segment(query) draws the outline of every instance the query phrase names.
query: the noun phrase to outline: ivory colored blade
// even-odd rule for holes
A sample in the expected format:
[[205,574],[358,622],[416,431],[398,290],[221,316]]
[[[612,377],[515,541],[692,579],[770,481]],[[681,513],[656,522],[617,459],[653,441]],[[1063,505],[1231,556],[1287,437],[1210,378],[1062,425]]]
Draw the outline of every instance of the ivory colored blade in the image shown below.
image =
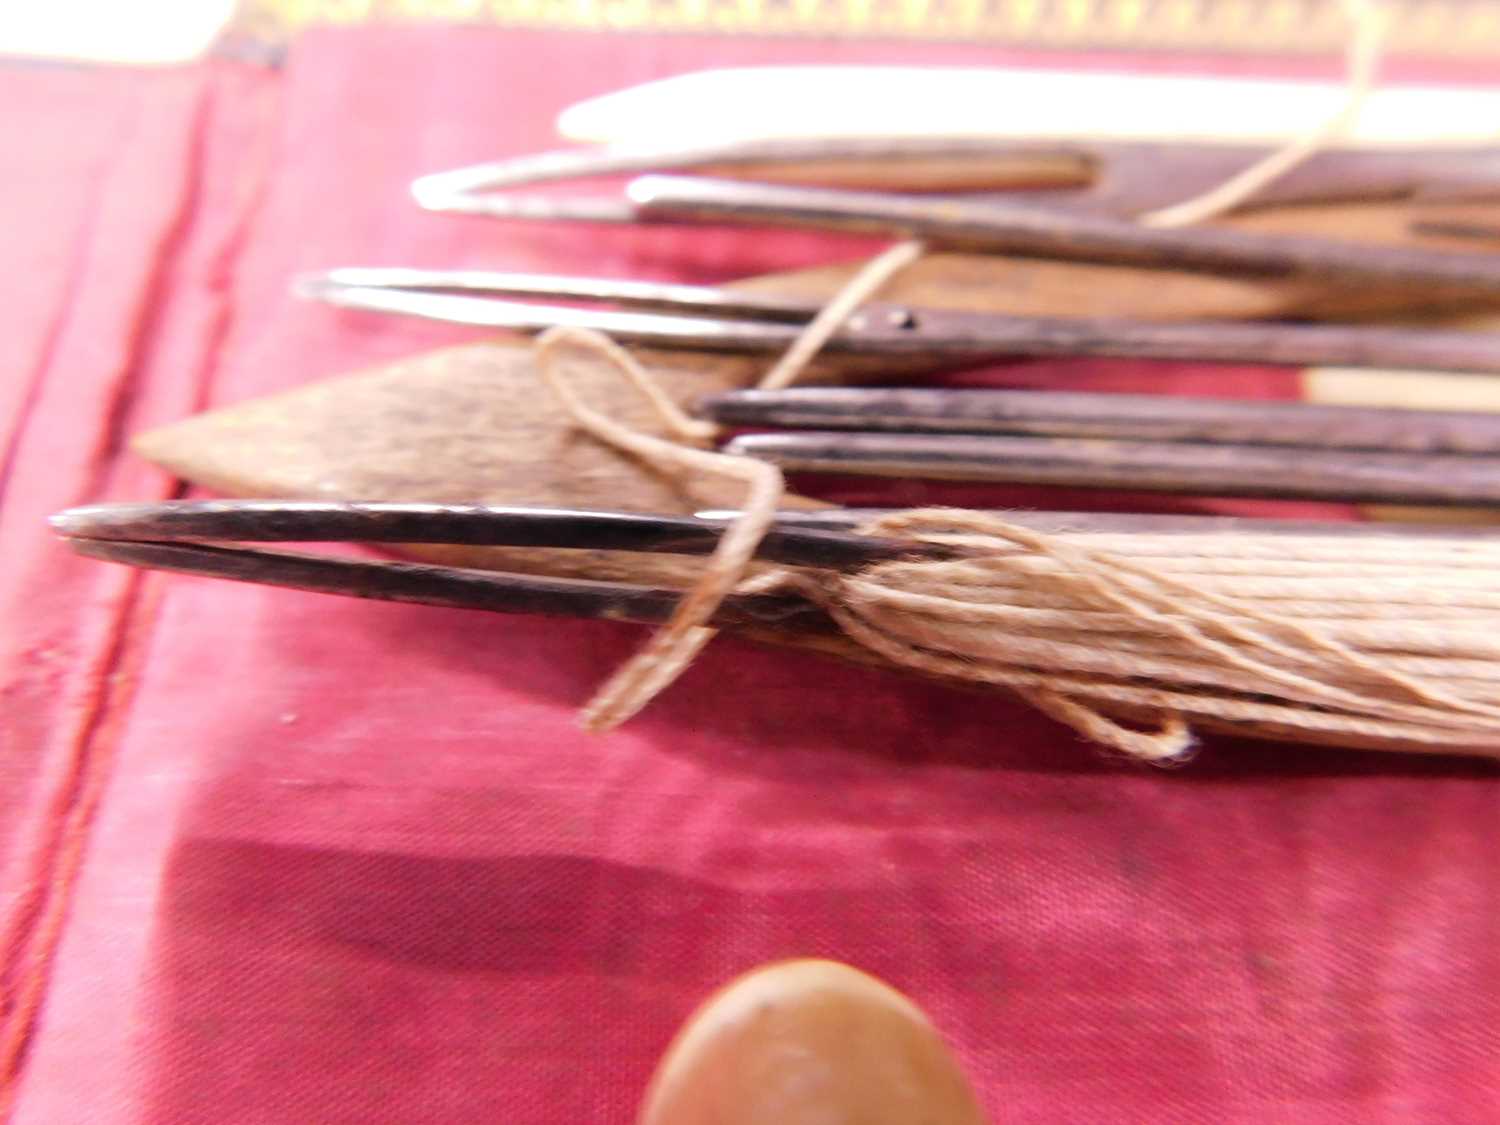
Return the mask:
[[[556,125],[561,136],[580,142],[635,143],[862,135],[927,136],[940,129],[947,136],[1182,141],[1271,144],[1298,137],[1339,110],[1346,95],[1342,83],[1025,69],[876,66],[788,66],[700,71],[633,87],[573,105],[562,112]],[[1384,85],[1371,94],[1345,143],[1364,146],[1453,143],[1500,143],[1500,88]]]

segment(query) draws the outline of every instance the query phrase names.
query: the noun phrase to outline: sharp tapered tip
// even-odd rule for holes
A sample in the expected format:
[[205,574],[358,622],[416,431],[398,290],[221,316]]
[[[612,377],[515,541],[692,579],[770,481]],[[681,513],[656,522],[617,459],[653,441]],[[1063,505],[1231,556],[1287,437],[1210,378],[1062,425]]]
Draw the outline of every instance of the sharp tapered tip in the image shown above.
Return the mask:
[[58,534],[71,539],[127,539],[140,534],[143,524],[160,512],[164,505],[155,503],[120,503],[78,506],[59,512],[49,517],[48,523]]
[[442,211],[450,207],[453,193],[452,176],[445,173],[436,173],[416,178],[410,185],[410,193],[415,203],[424,210]]
[[327,300],[340,284],[333,271],[300,274],[294,277],[290,285],[291,294],[299,299],[310,300]]
[[624,192],[627,199],[634,205],[648,205],[657,201],[662,194],[674,184],[679,177],[666,176],[658,174],[647,174],[633,179],[625,185]]
[[80,507],[65,510],[51,515],[48,519],[49,524],[55,532],[66,537],[89,537],[91,532],[98,526],[97,507]]

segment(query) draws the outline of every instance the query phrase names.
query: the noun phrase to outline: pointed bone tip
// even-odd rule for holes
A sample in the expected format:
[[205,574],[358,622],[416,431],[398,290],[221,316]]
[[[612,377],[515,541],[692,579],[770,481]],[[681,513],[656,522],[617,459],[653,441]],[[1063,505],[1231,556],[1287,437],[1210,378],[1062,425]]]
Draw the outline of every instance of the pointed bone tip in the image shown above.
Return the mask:
[[432,209],[432,203],[440,197],[441,181],[437,175],[429,175],[420,177],[412,181],[409,186],[410,196],[417,205],[425,209]]
[[416,178],[409,186],[409,194],[420,209],[436,212],[464,211],[465,191],[456,181],[453,173],[435,173]]
[[339,284],[335,271],[306,272],[294,276],[289,286],[289,290],[294,297],[304,300],[328,300]]
[[647,174],[632,179],[625,185],[624,194],[630,203],[642,206],[655,203],[678,178],[657,174]]

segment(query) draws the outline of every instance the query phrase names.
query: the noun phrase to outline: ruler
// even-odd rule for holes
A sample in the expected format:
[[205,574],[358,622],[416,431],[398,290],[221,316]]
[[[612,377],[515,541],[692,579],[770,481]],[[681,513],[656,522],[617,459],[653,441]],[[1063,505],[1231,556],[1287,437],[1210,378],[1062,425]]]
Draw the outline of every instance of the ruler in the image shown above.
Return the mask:
[[[306,26],[384,21],[448,22],[558,29],[958,40],[1057,48],[1227,52],[1241,54],[1327,54],[1343,49],[1349,32],[1337,0],[242,0],[233,32],[265,41],[283,41]],[[1500,58],[1500,4],[1493,0],[1385,0],[1393,21],[1388,41],[1402,53]]]

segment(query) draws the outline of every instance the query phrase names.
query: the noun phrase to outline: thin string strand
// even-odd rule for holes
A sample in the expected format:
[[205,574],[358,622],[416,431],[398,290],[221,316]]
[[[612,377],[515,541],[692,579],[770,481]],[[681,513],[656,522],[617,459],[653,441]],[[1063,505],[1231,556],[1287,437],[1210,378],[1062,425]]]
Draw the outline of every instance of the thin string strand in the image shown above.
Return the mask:
[[926,243],[913,240],[895,244],[864,264],[806,326],[794,341],[757,384],[760,390],[784,389],[798,379],[827,342],[862,305],[869,300],[894,276],[920,258],[926,251]]
[[[715,424],[686,415],[628,352],[602,332],[558,326],[540,335],[534,349],[540,376],[579,425],[599,439],[667,471],[686,476],[703,470],[743,481],[748,489],[739,516],[726,528],[701,575],[653,638],[609,679],[585,707],[580,721],[587,730],[606,731],[629,719],[681,674],[716,633],[705,624],[736,585],[742,582],[761,540],[774,522],[785,487],[781,471],[769,463],[692,448],[710,443],[721,430]],[[923,254],[926,246],[918,240],[898,243],[864,264],[809,324],[761,380],[761,388],[777,389],[794,381],[854,311],[900,271]],[[598,354],[640,392],[677,443],[652,437],[626,427],[588,406],[559,373],[559,350],[569,346]]]
[[1376,0],[1340,0],[1351,29],[1346,55],[1346,86],[1343,103],[1338,111],[1312,131],[1263,157],[1219,185],[1192,198],[1139,216],[1138,221],[1150,227],[1171,228],[1193,225],[1228,212],[1245,203],[1314,154],[1346,135],[1363,109],[1375,85],[1389,21],[1388,14]]
[[744,515],[724,530],[698,581],[684,596],[665,625],[605,683],[584,710],[581,721],[586,730],[607,730],[629,719],[679,675],[716,632],[705,624],[744,573],[772,522],[785,490],[781,471],[767,462],[715,453],[638,432],[589,407],[560,373],[560,351],[566,347],[597,353],[641,391],[670,431],[685,441],[711,441],[715,427],[684,415],[629,353],[599,332],[564,326],[548,330],[536,341],[535,352],[541,376],[579,425],[602,441],[683,476],[710,472],[745,483]]

